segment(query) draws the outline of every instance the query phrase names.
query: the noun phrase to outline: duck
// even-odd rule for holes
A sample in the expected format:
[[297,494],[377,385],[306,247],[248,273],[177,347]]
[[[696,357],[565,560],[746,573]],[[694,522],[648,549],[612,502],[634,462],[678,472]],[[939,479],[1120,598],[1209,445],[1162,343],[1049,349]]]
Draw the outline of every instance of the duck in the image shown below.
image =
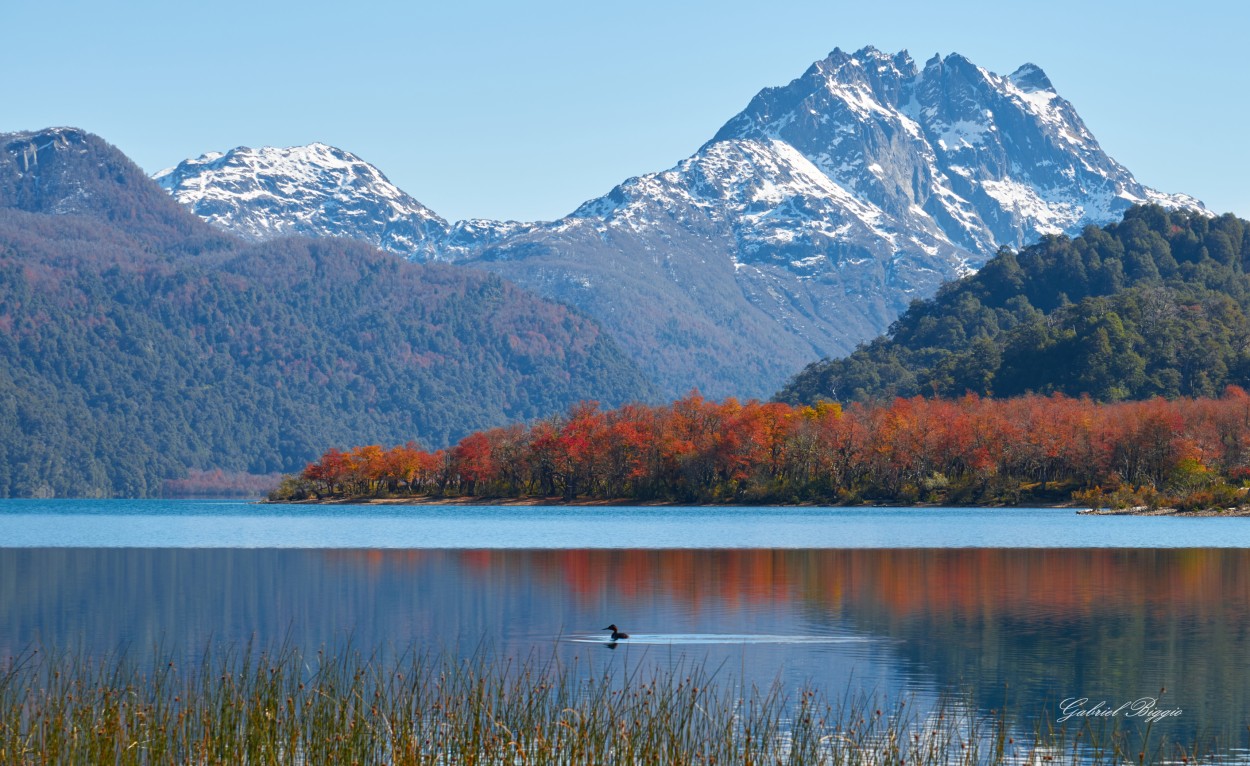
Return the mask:
[[626,633],[619,630],[615,624],[612,624],[603,629],[612,631],[610,639],[612,641],[629,638],[629,634]]

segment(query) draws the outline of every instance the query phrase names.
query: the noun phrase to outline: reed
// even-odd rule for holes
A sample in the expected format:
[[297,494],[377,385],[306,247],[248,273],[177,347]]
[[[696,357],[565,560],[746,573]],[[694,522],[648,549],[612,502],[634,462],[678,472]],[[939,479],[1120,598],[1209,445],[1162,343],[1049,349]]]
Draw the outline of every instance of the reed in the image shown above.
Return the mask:
[[649,764],[828,764],[832,766],[986,764],[1131,764],[1194,761],[1203,754],[1116,730],[1035,730],[1022,739],[1006,713],[986,714],[955,698],[923,711],[905,703],[888,705],[868,694],[845,690],[834,700],[815,688],[744,687],[702,665],[641,666],[604,675],[554,657],[516,659],[482,652],[470,658],[411,650],[389,658],[348,649],[307,654],[289,646],[265,653],[243,648],[209,652],[189,670],[166,657],[137,663],[120,654],[99,659],[33,650],[0,663],[0,764],[431,764]]

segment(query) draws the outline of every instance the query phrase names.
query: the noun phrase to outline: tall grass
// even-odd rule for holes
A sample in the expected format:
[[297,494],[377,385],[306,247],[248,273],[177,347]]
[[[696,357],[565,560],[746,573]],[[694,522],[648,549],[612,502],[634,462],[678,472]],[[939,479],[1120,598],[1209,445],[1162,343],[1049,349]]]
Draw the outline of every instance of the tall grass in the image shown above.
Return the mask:
[[956,700],[922,712],[905,704],[885,705],[869,695],[846,691],[833,701],[817,689],[744,688],[698,664],[587,676],[589,669],[535,656],[522,660],[484,654],[469,659],[411,651],[390,660],[349,650],[306,654],[289,647],[269,653],[245,649],[209,653],[189,671],[166,659],[135,663],[120,655],[98,659],[33,651],[0,663],[0,764],[554,764],[784,764],[883,765],[1053,763],[1133,764],[1196,759],[1191,750],[1133,739],[1122,732],[1034,731],[1023,743],[1006,714],[985,715]]

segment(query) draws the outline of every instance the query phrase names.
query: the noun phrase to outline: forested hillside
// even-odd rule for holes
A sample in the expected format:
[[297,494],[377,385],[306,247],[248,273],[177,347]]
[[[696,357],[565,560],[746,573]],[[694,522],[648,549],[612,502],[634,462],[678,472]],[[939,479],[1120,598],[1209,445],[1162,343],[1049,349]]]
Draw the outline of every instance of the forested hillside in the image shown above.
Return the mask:
[[968,392],[1005,397],[1031,392],[1089,396],[1100,401],[1218,395],[1229,384],[1250,384],[1250,273],[1250,224],[1230,214],[1213,219],[1201,214],[1142,205],[1128,210],[1122,222],[1101,228],[1089,227],[1078,237],[1053,236],[1016,253],[1005,249],[974,275],[944,286],[934,299],[913,303],[885,335],[863,346],[846,358],[811,363],[776,396],[782,402],[801,403],[827,399],[842,401],[918,395],[958,396]]
[[297,470],[330,443],[415,439],[432,447],[445,445],[476,429],[548,415],[585,398],[622,402],[650,396],[650,386],[592,321],[487,274],[462,268],[404,263],[362,244],[338,240],[292,240],[252,246],[215,231],[182,209],[113,147],[80,131],[62,129],[0,137],[0,482],[0,496],[59,495],[151,495],[193,470],[260,474]]

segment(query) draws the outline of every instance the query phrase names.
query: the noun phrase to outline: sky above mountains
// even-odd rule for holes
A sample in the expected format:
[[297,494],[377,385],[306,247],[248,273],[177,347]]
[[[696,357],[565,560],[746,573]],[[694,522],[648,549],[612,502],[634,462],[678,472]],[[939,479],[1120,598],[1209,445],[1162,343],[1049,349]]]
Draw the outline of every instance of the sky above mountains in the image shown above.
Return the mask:
[[1249,69],[1242,50],[1250,6],[1232,2],[1177,3],[1057,0],[1046,3],[804,0],[692,2],[678,7],[656,0],[607,5],[566,1],[425,3],[226,0],[199,4],[138,0],[120,6],[83,2],[16,0],[5,7],[6,41],[0,52],[9,90],[0,132],[69,124],[99,133],[153,173],[193,155],[240,146],[286,146],[320,141],[348,149],[382,169],[390,180],[447,219],[474,217],[527,220],[559,218],[628,177],[664,169],[695,151],[764,87],[786,84],[835,47],[908,50],[919,63],[936,53],[959,52],[980,66],[1005,75],[1027,61],[1039,64],[1107,150],[1150,187],[1197,196],[1212,209],[1250,216],[1250,147],[1247,143]]

